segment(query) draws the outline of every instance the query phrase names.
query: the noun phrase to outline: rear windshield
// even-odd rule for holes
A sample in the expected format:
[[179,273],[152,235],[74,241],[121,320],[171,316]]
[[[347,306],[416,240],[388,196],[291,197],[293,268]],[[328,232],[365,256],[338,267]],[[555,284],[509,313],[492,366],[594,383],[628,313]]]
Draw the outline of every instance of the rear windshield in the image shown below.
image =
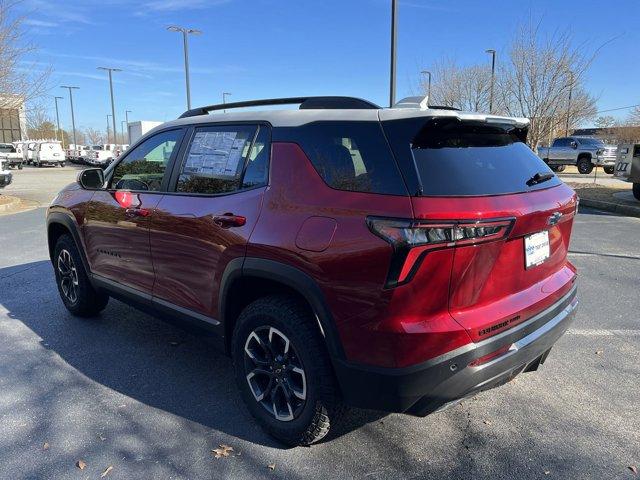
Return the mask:
[[537,173],[543,174],[553,172],[523,141],[525,132],[508,125],[498,125],[481,122],[463,122],[457,119],[413,119],[385,122],[384,127],[403,172],[410,179],[413,173],[416,183],[416,194],[428,196],[475,196],[517,193],[541,189],[558,185],[562,182],[556,177],[540,183],[528,182]]
[[0,153],[15,153],[16,151],[13,145],[7,144],[0,144]]

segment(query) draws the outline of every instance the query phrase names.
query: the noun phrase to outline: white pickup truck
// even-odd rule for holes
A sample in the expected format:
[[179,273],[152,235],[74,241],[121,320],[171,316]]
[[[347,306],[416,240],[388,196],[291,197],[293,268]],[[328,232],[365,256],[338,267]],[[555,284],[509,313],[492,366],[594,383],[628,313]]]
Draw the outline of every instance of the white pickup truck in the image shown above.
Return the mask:
[[0,158],[3,158],[6,167],[9,168],[17,167],[19,169],[23,169],[23,160],[22,151],[19,152],[14,144],[8,143],[0,143]]
[[123,152],[127,149],[129,145],[105,144],[103,145],[97,145],[91,146],[84,156],[84,161],[89,164],[100,167],[106,167]]

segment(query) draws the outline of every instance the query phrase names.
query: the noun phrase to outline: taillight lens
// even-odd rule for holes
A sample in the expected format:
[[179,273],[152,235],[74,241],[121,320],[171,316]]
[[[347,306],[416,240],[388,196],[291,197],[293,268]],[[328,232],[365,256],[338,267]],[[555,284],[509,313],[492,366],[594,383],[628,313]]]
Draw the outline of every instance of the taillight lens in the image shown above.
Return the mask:
[[447,220],[434,222],[430,221],[397,219],[369,216],[367,220],[368,228],[375,234],[392,245],[394,253],[385,287],[391,288],[409,282],[424,257],[429,251],[499,240],[507,237],[514,223],[514,218],[470,221],[466,220]]

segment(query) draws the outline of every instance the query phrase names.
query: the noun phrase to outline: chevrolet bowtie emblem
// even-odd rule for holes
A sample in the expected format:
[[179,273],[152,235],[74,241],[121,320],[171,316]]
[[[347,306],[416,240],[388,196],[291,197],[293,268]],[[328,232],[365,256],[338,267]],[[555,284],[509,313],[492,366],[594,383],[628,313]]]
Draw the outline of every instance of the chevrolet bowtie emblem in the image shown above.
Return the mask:
[[548,225],[556,225],[560,220],[563,214],[559,212],[555,212],[550,216],[548,217],[547,221]]

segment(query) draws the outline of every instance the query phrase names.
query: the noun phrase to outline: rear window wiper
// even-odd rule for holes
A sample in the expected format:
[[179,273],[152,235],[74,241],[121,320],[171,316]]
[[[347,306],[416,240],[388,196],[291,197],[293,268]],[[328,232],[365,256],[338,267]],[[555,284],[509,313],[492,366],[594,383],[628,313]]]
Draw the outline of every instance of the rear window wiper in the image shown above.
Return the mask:
[[551,179],[555,176],[553,173],[549,172],[539,172],[534,175],[529,179],[527,180],[526,184],[529,186],[533,186],[542,183]]

